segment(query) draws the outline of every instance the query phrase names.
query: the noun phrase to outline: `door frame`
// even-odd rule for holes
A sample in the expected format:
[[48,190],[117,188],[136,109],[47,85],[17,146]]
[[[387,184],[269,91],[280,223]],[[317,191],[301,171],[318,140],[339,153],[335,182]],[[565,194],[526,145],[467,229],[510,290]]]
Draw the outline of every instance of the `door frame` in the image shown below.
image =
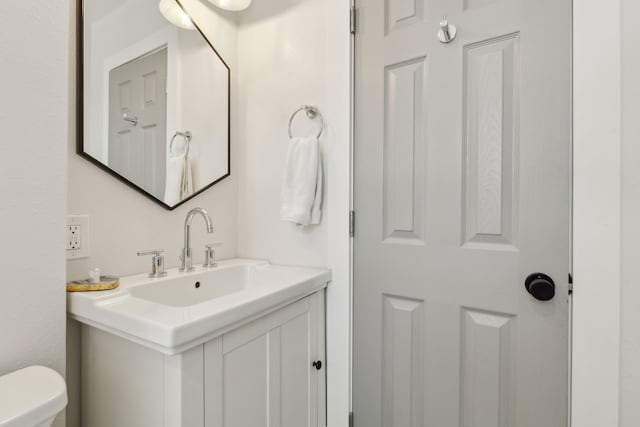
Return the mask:
[[328,226],[327,263],[332,272],[332,281],[326,292],[327,427],[348,427],[351,404],[351,333],[352,293],[351,242],[349,231],[349,212],[351,208],[352,193],[351,188],[352,159],[351,152],[353,146],[352,131],[352,82],[351,77],[354,60],[351,49],[352,39],[349,29],[349,12],[353,0],[326,0],[326,28],[339,29],[326,32],[325,53],[331,59],[326,66],[326,73],[329,84],[326,91],[325,108],[328,114],[329,124],[326,128],[328,144],[323,151],[327,166],[326,185],[331,190],[327,192],[325,216]]
[[589,0],[573,2],[573,62],[574,143],[573,156],[574,167],[573,220],[573,269],[574,273],[571,418],[575,427],[616,427],[620,423],[621,292],[622,270],[621,258],[622,232],[622,109],[621,4],[624,0],[607,2]]

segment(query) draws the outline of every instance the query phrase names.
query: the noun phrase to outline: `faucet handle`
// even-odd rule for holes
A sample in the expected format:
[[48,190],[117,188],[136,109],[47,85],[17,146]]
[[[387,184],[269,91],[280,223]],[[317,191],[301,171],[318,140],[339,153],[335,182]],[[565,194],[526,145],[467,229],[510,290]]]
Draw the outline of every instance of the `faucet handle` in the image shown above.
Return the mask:
[[167,275],[165,271],[164,262],[164,256],[161,254],[165,251],[162,249],[154,249],[156,250],[140,251],[136,254],[139,256],[153,255],[152,260],[152,267],[149,277],[154,278],[163,277]]
[[138,256],[155,255],[157,256],[163,253],[164,253],[164,249],[153,249],[155,250],[139,251],[137,253]]
[[215,248],[221,247],[223,244],[219,242],[209,244],[205,245],[205,254],[203,266],[205,268],[212,268],[217,266],[215,258]]

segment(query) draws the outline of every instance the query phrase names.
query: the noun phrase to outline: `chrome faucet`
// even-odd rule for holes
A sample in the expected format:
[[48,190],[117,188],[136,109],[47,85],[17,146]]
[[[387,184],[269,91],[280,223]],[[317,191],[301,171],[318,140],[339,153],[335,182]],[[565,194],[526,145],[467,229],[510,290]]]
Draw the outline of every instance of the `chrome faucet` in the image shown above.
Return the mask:
[[180,272],[187,272],[195,270],[192,264],[192,249],[190,246],[190,225],[193,218],[196,214],[201,214],[205,220],[208,233],[213,233],[214,229],[213,228],[212,222],[206,210],[202,208],[194,208],[188,212],[184,226],[184,246],[182,250]]

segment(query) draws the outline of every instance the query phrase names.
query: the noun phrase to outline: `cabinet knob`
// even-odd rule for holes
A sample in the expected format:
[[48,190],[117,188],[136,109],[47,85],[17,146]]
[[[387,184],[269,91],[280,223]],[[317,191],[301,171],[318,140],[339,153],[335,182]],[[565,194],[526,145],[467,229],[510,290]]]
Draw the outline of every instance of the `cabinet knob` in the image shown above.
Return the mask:
[[312,366],[316,368],[318,370],[320,370],[322,367],[322,362],[318,360],[319,361],[314,361],[312,364]]

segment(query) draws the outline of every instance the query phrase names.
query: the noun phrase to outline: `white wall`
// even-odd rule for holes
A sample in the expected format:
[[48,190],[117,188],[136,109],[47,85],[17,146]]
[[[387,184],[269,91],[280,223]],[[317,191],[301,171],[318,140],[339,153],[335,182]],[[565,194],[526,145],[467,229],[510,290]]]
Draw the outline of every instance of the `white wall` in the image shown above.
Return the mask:
[[[47,365],[64,374],[65,368],[65,320],[64,221],[66,190],[66,142],[68,137],[67,120],[68,56],[69,6],[67,0],[50,0],[34,2],[0,2],[0,9],[0,122],[2,140],[0,147],[0,240],[3,246],[0,268],[3,272],[0,302],[0,375],[31,364]],[[56,425],[64,425],[64,417],[60,416]]]
[[[322,266],[327,265],[327,221],[323,220],[319,226],[304,228],[279,220],[281,180],[288,140],[287,127],[290,115],[303,104],[317,105],[324,116],[328,128],[334,120],[326,106],[328,83],[325,70],[327,58],[324,47],[327,39],[326,14],[326,3],[321,0],[279,0],[275,1],[256,1],[240,15],[239,40],[239,119],[241,124],[238,129],[239,159],[239,208],[238,251],[243,256],[268,259],[276,263]],[[305,114],[300,114],[295,123],[301,127],[295,129],[302,134],[316,129],[305,128]],[[322,137],[323,150],[327,143],[327,132]]]
[[[178,79],[179,83],[178,112],[177,127],[168,131],[167,143],[169,144],[175,130],[188,131],[192,132],[189,155],[192,169],[194,190],[196,191],[225,175],[228,169],[228,150],[230,130],[227,125],[229,119],[228,102],[230,94],[228,90],[229,74],[222,61],[214,54],[198,32],[182,30],[179,35],[178,61],[179,65]],[[180,138],[175,138],[176,153],[183,153],[179,149]]]
[[[275,1],[254,1],[249,9],[239,14],[239,77],[240,81],[238,143],[239,147],[238,252],[240,256],[267,259],[275,263],[331,267],[334,279],[327,290],[327,323],[328,425],[332,427],[347,426],[349,407],[350,301],[348,224],[350,168],[349,134],[350,130],[350,65],[349,0],[279,0]],[[322,224],[302,229],[279,219],[281,180],[288,140],[287,127],[290,115],[302,104],[317,105],[325,118],[325,130],[321,138],[325,175],[325,193]],[[294,134],[303,135],[318,129],[301,114],[294,121]]]

